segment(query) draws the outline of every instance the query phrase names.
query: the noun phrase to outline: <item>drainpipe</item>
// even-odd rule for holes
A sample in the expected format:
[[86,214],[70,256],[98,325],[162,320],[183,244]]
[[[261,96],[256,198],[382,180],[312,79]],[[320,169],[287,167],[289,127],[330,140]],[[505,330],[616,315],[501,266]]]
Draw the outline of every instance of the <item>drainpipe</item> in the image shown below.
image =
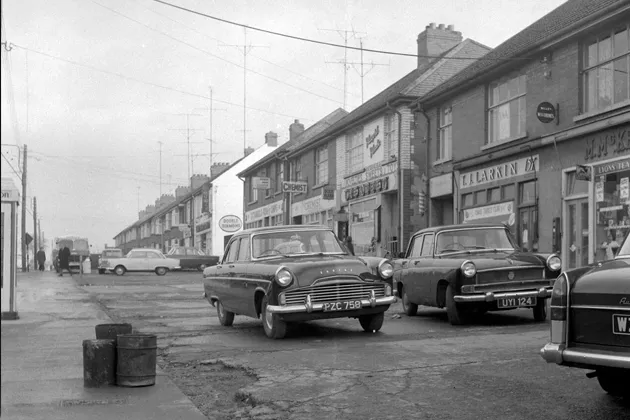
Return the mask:
[[398,188],[399,194],[399,223],[400,227],[399,242],[400,243],[398,252],[400,253],[404,248],[404,226],[403,222],[404,216],[404,206],[403,189],[404,185],[402,159],[402,114],[396,109],[391,106],[389,102],[385,105],[398,116],[398,154],[399,176],[399,184]]
[[431,212],[430,189],[430,125],[430,120],[427,114],[423,109],[421,104],[417,101],[417,111],[425,117],[427,123],[426,126],[426,151],[425,155],[426,163],[425,161],[427,177],[426,184],[426,194],[425,201],[426,205],[427,223],[427,227],[429,227],[431,223]]

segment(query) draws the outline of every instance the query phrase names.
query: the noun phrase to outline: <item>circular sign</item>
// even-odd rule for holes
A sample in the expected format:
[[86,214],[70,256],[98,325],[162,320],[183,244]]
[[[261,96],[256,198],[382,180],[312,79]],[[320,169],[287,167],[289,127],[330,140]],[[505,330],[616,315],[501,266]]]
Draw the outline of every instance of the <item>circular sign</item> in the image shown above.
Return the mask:
[[543,123],[548,123],[554,121],[556,118],[556,109],[551,103],[547,102],[543,102],[538,105],[536,112],[537,118]]
[[242,228],[242,223],[241,219],[237,216],[233,215],[227,215],[222,217],[219,221],[219,228],[226,232],[236,232]]
[[515,213],[510,213],[508,220],[508,224],[509,226],[513,226],[515,223]]

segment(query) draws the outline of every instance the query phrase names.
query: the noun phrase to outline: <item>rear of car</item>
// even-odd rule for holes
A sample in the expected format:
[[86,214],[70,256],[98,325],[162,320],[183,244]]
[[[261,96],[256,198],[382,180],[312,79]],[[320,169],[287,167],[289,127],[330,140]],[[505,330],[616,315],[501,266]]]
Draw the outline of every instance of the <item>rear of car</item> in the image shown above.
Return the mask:
[[116,258],[123,258],[123,254],[122,249],[112,248],[103,250],[99,259],[98,270],[99,274],[104,274],[108,272],[112,268],[109,260]]

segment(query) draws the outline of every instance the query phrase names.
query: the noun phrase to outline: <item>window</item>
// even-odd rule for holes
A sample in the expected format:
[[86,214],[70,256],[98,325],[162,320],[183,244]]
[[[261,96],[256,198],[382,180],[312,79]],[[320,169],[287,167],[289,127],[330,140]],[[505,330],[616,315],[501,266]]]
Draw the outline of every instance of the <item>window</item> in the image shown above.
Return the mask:
[[614,29],[588,41],[584,49],[584,110],[588,112],[601,110],[629,99],[630,95],[630,26],[626,25]]
[[429,234],[425,235],[422,247],[421,256],[425,257],[434,255],[433,254],[433,253],[434,234]]
[[408,258],[416,258],[421,256],[422,254],[422,246],[424,235],[422,235],[414,238]]
[[240,239],[240,244],[238,256],[238,261],[242,262],[247,261],[248,261],[250,257],[249,242],[249,237],[244,237]]
[[317,149],[315,153],[315,185],[320,185],[328,182],[328,149],[327,145]]
[[472,193],[468,193],[470,194],[466,194],[462,195],[463,208],[464,207],[469,207],[473,205],[473,197]]
[[276,161],[275,172],[276,188],[276,192],[281,192],[282,190],[282,183],[284,180],[284,164],[282,161],[278,161],[277,163]]
[[236,261],[238,253],[238,246],[239,240],[235,240],[229,245],[229,249],[226,251],[225,256],[224,263],[232,263]]
[[500,201],[501,199],[501,191],[499,187],[495,188],[492,188],[488,190],[488,202],[493,202]]
[[258,201],[258,189],[254,188],[253,178],[254,177],[250,178],[250,187],[249,196],[250,202],[254,202]]
[[489,107],[488,120],[489,131],[487,144],[500,142],[524,136],[526,132],[526,76],[522,75],[503,82],[491,84],[489,88]]
[[576,177],[576,171],[566,172],[565,196],[570,196],[576,194],[584,194],[588,193],[589,181],[577,180]]
[[503,193],[503,199],[505,200],[514,199],[515,197],[515,189],[514,184],[509,184],[502,187]]
[[346,135],[346,169],[348,175],[359,171],[363,168],[363,156],[364,150],[362,141],[363,137],[363,131],[362,128],[352,133]]
[[519,195],[520,203],[526,203],[535,202],[536,197],[536,181],[530,181],[528,182],[524,182],[519,185]]
[[439,130],[438,134],[437,157],[438,160],[450,160],[452,157],[452,110],[451,106],[440,108],[439,117]]
[[294,180],[295,181],[301,181],[302,179],[302,157],[298,157],[294,162],[293,166]]
[[485,204],[487,199],[487,191],[485,190],[481,190],[483,191],[479,191],[475,192],[475,205],[478,205]]
[[397,150],[398,132],[397,118],[396,114],[390,114],[385,116],[384,125],[385,157],[387,161],[398,154]]

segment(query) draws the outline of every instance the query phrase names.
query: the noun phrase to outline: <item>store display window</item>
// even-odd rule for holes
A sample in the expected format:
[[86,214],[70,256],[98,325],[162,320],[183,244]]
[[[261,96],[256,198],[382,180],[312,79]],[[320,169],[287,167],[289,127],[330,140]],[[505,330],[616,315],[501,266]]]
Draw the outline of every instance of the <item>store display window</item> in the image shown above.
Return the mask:
[[630,169],[619,172],[596,176],[594,188],[595,194],[595,210],[596,242],[595,257],[596,261],[604,261],[612,259],[616,256],[625,238],[630,232]]

